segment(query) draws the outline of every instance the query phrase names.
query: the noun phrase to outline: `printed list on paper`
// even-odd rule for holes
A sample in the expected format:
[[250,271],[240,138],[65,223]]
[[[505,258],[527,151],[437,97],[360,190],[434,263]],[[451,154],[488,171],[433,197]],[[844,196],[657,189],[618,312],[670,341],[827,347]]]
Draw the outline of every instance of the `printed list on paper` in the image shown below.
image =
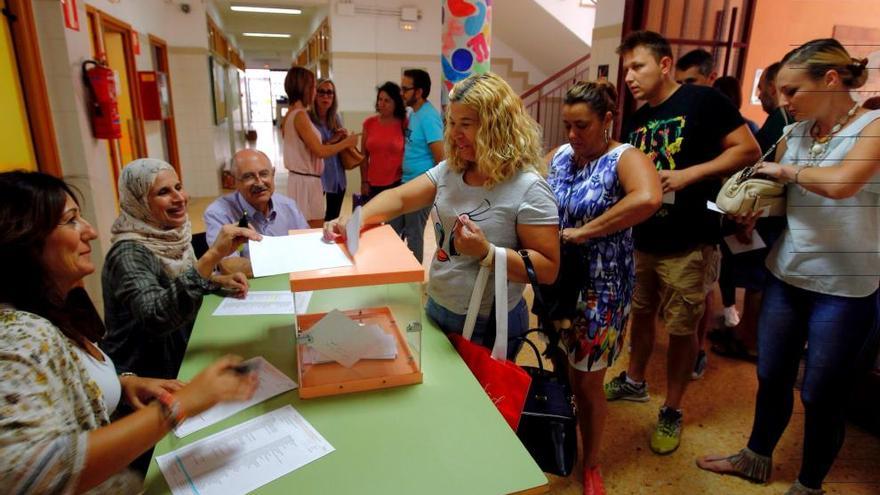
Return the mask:
[[232,495],[245,494],[328,454],[335,450],[291,405],[280,408],[156,458],[158,465],[174,495]]
[[296,308],[298,314],[304,314],[312,295],[311,291],[291,293],[290,291],[249,291],[244,299],[229,297],[224,298],[212,314],[214,316],[272,315],[279,314],[294,314]]

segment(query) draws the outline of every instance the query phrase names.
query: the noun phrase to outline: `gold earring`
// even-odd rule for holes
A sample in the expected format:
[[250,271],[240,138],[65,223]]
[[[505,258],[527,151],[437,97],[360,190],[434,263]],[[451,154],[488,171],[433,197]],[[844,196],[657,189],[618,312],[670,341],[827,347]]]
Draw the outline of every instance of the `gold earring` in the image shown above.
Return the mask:
[[604,133],[604,135],[605,143],[608,144],[610,140],[610,133],[608,128],[606,126]]

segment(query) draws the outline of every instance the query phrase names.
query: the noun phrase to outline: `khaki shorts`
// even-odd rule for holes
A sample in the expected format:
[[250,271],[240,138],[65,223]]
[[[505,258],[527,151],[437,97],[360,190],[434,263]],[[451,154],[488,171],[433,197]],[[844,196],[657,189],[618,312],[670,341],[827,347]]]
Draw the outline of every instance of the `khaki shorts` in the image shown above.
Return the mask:
[[671,335],[689,335],[694,333],[705,310],[705,297],[717,278],[720,257],[716,246],[702,245],[690,251],[669,255],[657,255],[640,251],[636,251],[636,284],[632,301],[632,313],[640,315],[654,315],[659,308],[667,330]]

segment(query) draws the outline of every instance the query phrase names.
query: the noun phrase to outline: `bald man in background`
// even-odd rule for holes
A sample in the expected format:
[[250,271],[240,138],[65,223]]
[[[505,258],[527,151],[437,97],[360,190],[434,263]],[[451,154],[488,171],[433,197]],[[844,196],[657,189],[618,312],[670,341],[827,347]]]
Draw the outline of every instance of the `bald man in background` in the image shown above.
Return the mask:
[[[212,245],[221,227],[226,224],[237,224],[246,212],[249,226],[262,235],[275,236],[287,235],[289,230],[308,229],[309,225],[292,198],[275,193],[274,167],[267,155],[258,150],[246,149],[234,153],[232,170],[235,180],[236,191],[219,198],[209,205],[204,214],[207,244]],[[243,250],[221,261],[221,270],[225,272],[241,271],[249,277],[253,276],[247,245]]]

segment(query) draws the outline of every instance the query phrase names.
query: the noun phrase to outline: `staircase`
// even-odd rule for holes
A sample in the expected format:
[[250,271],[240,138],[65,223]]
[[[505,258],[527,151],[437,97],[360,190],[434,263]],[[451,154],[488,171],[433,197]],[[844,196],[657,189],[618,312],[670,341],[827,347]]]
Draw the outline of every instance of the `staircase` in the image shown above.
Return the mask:
[[590,67],[590,55],[588,54],[576,60],[537,85],[522,93],[521,97],[528,113],[543,127],[543,144],[546,151],[551,150],[567,141],[566,132],[562,124],[561,110],[565,94],[576,82],[587,78]]

